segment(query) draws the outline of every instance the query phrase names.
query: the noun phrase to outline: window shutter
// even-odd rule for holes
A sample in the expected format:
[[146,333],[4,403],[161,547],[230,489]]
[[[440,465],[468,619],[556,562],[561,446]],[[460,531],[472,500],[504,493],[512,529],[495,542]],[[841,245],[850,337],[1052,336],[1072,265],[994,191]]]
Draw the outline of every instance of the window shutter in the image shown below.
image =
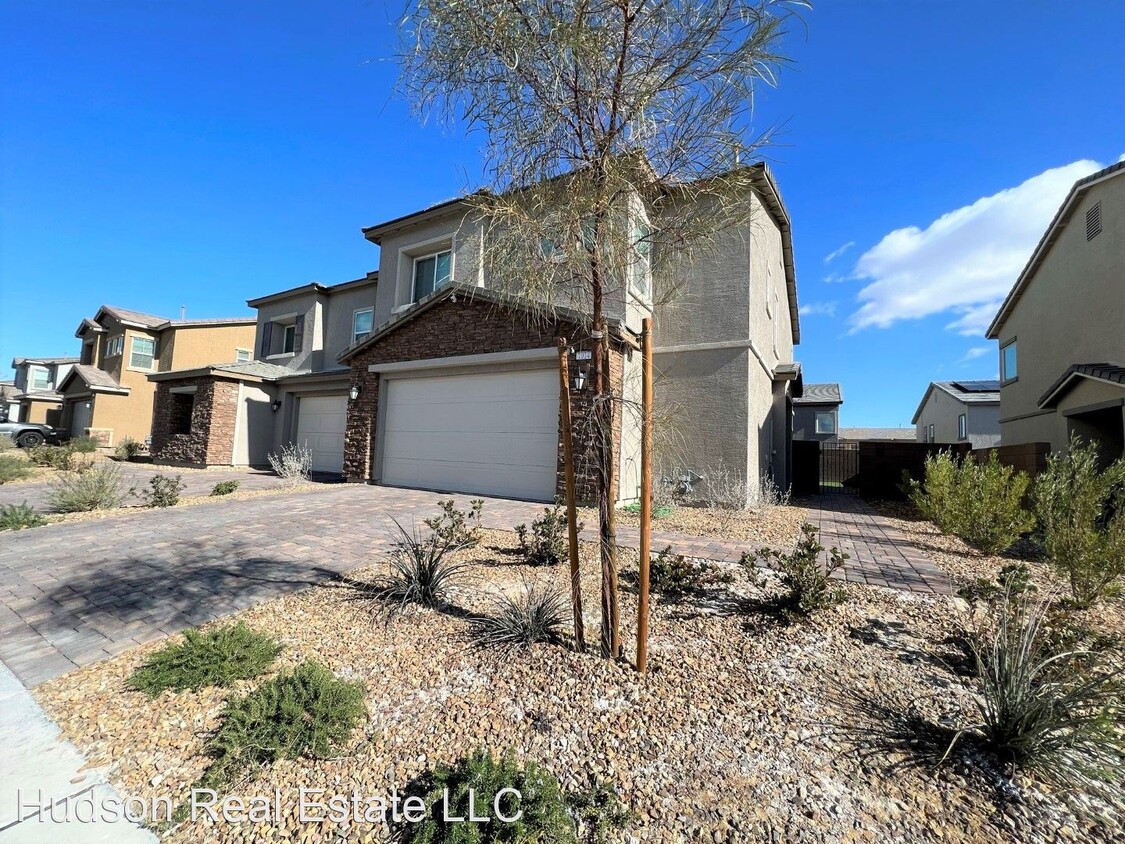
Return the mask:
[[304,315],[298,315],[295,320],[294,333],[294,343],[293,350],[294,354],[301,354],[303,347],[303,338],[305,318]]
[[263,358],[270,354],[272,338],[273,323],[267,320],[263,325],[262,332],[260,354]]

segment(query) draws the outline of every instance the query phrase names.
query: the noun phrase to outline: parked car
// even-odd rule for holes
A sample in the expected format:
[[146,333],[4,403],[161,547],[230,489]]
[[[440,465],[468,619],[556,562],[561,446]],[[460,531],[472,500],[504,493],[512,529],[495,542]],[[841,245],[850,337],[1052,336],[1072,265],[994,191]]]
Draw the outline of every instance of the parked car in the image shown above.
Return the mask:
[[60,444],[69,437],[65,430],[54,428],[46,424],[0,421],[0,436],[10,436],[20,447],[29,448],[47,443],[54,444]]

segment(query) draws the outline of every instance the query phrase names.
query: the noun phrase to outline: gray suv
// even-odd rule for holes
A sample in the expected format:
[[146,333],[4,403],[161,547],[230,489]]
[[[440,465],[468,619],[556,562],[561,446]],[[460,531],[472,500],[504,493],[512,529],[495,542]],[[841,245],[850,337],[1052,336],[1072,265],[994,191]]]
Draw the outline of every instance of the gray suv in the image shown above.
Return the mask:
[[0,418],[0,436],[10,436],[20,447],[29,448],[47,443],[54,444],[60,444],[68,438],[67,432],[44,424],[11,422]]

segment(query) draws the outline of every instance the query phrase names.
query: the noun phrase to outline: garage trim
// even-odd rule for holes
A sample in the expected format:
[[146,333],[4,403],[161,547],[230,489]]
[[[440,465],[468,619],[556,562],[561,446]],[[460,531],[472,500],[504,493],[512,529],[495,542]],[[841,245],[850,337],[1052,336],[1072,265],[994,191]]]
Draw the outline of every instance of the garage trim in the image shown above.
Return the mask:
[[559,353],[556,348],[537,349],[432,358],[410,361],[399,361],[368,365],[368,372],[384,374],[413,372],[422,370],[460,368],[473,368],[488,365],[502,364],[507,365],[525,362],[542,362],[556,359]]

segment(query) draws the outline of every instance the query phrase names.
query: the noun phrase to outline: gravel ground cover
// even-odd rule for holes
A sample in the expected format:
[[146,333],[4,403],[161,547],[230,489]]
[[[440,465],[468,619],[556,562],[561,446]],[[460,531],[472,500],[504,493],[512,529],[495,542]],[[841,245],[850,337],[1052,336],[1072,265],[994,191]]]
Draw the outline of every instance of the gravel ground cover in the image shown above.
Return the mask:
[[[668,515],[653,519],[653,530],[657,532],[709,537],[732,541],[745,541],[756,546],[765,545],[790,546],[799,533],[800,525],[807,519],[807,509],[799,503],[753,510],[736,511],[686,505],[674,507]],[[616,515],[620,526],[639,527],[640,521],[639,513],[620,508]],[[579,519],[588,527],[597,525],[597,512],[591,508],[580,508]]]
[[[1120,841],[1122,833],[1097,806],[1077,815],[1044,786],[1001,778],[986,760],[956,754],[937,770],[875,738],[898,722],[880,712],[915,713],[956,724],[966,700],[961,678],[951,666],[949,639],[963,624],[961,602],[848,584],[848,601],[805,624],[784,627],[754,609],[765,593],[732,565],[735,582],[675,601],[654,597],[649,675],[640,677],[629,665],[547,644],[507,655],[473,646],[468,615],[487,610],[490,596],[546,579],[566,588],[565,568],[535,569],[520,564],[514,533],[485,530],[482,545],[462,554],[472,565],[447,611],[409,611],[388,623],[345,580],[277,599],[239,614],[236,618],[284,643],[277,669],[311,658],[367,686],[367,721],[338,759],[278,763],[234,787],[242,795],[285,793],[283,816],[262,824],[216,825],[205,819],[163,832],[167,841],[382,841],[385,830],[363,824],[297,823],[296,788],[323,788],[331,794],[387,795],[439,761],[451,761],[481,745],[545,763],[570,790],[596,779],[613,785],[637,815],[623,841]],[[124,794],[149,798],[167,793],[181,800],[208,763],[200,752],[225,700],[261,681],[246,681],[233,689],[163,694],[155,699],[125,689],[128,676],[158,644],[153,643],[35,687],[37,700],[94,764],[109,766],[109,777]],[[587,641],[596,642],[597,584],[594,546],[583,545]],[[626,654],[633,654],[635,598],[626,585],[622,598]],[[380,561],[351,574],[360,582],[387,570]],[[622,550],[623,583],[636,564],[636,553]]]

